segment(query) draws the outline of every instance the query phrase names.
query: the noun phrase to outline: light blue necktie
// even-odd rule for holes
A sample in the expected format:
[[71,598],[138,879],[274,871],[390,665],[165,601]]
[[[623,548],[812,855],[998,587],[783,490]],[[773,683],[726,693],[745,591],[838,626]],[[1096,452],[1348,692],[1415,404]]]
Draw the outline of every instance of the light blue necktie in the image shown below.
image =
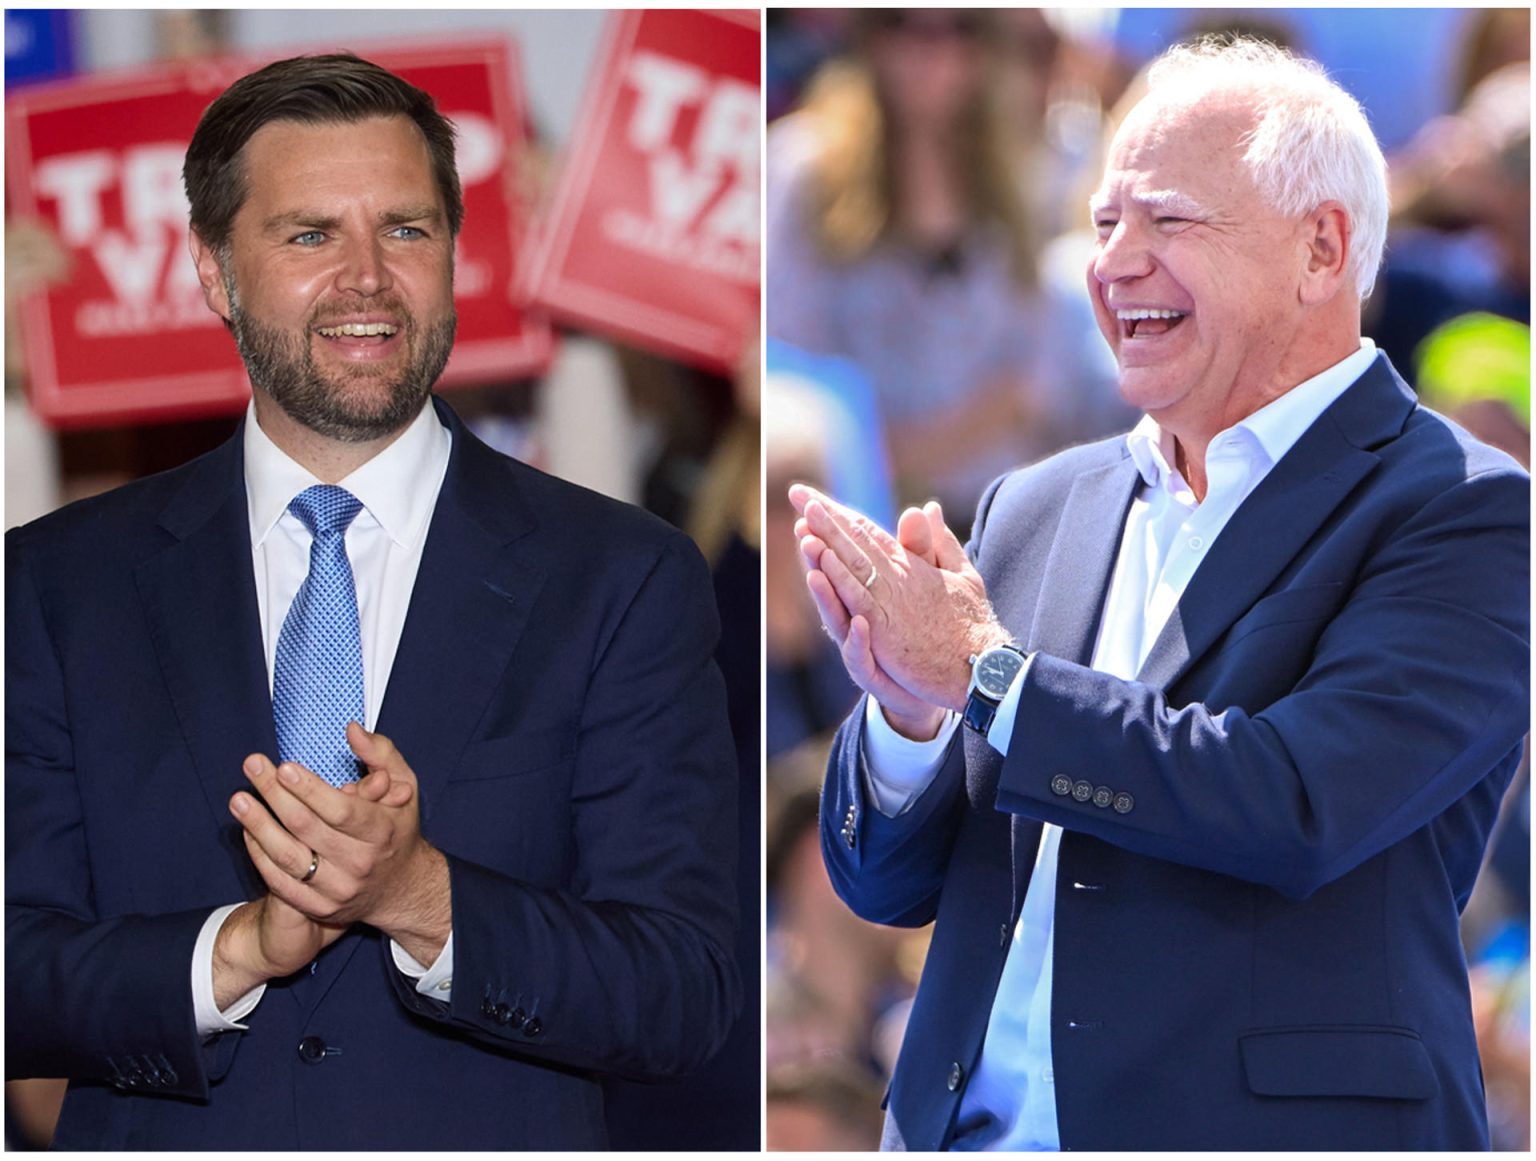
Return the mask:
[[347,743],[345,733],[348,721],[364,722],[364,692],[361,643],[355,586],[345,544],[345,532],[363,505],[339,485],[315,485],[295,497],[288,509],[312,532],[309,573],[287,613],[278,641],[274,671],[273,709],[281,761],[297,761],[334,786],[358,780],[358,764]]

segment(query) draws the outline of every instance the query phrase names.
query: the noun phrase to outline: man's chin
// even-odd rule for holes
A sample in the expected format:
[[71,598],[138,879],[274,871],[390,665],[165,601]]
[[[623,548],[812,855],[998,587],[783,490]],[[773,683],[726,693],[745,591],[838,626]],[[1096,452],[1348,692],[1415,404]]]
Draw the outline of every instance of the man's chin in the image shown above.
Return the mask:
[[357,416],[338,420],[323,421],[311,428],[339,443],[368,443],[394,436],[405,429],[420,410],[404,420],[396,416],[376,417]]
[[1155,414],[1176,402],[1178,393],[1176,386],[1170,383],[1167,376],[1148,374],[1145,368],[1122,368],[1119,383],[1119,389],[1121,396],[1127,404],[1141,412]]
[[333,389],[325,397],[264,392],[289,421],[326,438],[345,443],[365,443],[395,435],[414,421],[430,397],[430,390],[407,397],[398,395],[394,386],[385,386],[381,391],[362,393],[352,390],[344,394]]
[[424,395],[412,400],[371,408],[339,408],[317,419],[328,429],[320,433],[342,442],[357,443],[370,442],[397,434],[417,418],[428,397]]

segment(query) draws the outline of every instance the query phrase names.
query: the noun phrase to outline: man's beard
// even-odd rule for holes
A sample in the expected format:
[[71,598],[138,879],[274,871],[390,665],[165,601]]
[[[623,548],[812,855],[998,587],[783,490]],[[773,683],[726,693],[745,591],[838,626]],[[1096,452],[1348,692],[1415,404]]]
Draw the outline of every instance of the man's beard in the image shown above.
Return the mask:
[[[311,318],[300,337],[258,321],[242,309],[231,278],[224,279],[234,339],[254,387],[270,396],[291,419],[318,434],[342,442],[366,442],[394,434],[410,423],[419,413],[446,364],[454,342],[457,318],[454,313],[422,330],[400,301],[385,297],[369,305],[401,319],[408,360],[398,371],[362,366],[327,374],[317,366],[312,347],[313,326],[327,324],[323,318]],[[348,383],[387,388],[382,398],[374,399],[371,392],[346,390]]]

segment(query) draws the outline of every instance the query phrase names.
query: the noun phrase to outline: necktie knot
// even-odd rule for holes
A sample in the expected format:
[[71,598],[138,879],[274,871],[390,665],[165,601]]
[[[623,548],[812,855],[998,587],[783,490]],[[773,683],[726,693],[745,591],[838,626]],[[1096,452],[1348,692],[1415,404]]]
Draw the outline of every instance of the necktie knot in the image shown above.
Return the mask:
[[332,533],[344,533],[362,508],[361,502],[344,488],[334,485],[314,485],[302,492],[289,503],[289,509],[316,538]]

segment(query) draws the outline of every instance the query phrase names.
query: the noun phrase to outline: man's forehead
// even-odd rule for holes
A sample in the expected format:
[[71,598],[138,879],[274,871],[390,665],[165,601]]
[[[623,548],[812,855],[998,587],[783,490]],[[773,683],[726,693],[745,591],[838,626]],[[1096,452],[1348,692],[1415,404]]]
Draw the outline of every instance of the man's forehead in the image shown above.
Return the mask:
[[268,122],[252,134],[242,150],[242,163],[248,188],[288,186],[296,182],[317,182],[331,187],[339,181],[361,181],[365,188],[387,178],[397,181],[403,176],[424,186],[435,184],[431,155],[426,139],[414,122],[404,116],[379,116],[360,119],[309,122],[285,119]]
[[444,211],[426,140],[412,120],[402,116],[383,116],[354,121],[307,122],[285,119],[266,123],[247,141],[242,159],[246,192],[236,217],[264,231],[295,225],[317,226],[337,221],[352,205],[367,204],[379,220],[414,221]]
[[1246,134],[1253,128],[1254,107],[1236,94],[1221,94],[1209,102],[1172,99],[1156,94],[1143,99],[1126,116],[1111,145],[1102,182],[1089,203],[1096,207],[1107,201],[1133,201],[1151,208],[1181,212],[1199,208],[1200,201],[1192,187],[1203,187],[1209,178],[1225,178],[1227,165],[1240,170]]
[[426,138],[417,125],[407,116],[400,114],[378,114],[355,118],[330,118],[312,121],[285,117],[267,121],[252,133],[244,146],[247,151],[259,143],[264,147],[273,142],[280,142],[283,148],[331,139],[336,135],[375,136],[382,134],[409,136],[419,141],[425,153],[427,146]]
[[1207,149],[1213,146],[1237,147],[1256,125],[1258,109],[1256,94],[1232,90],[1216,90],[1196,94],[1176,90],[1170,93],[1156,92],[1148,95],[1132,107],[1115,134],[1109,150],[1109,168],[1142,157],[1192,147]]

